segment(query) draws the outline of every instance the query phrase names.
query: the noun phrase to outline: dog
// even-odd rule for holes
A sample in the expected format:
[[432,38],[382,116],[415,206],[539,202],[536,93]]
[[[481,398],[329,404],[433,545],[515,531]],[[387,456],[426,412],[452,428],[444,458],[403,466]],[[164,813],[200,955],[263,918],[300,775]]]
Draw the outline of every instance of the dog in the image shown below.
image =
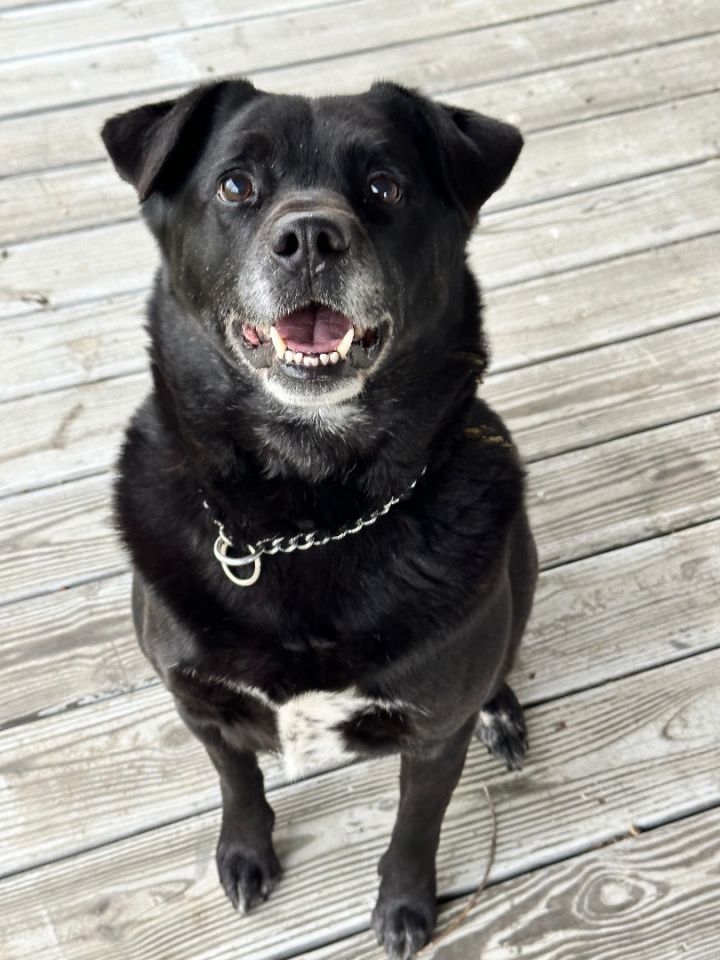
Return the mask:
[[510,770],[522,766],[527,740],[522,710],[506,679],[530,612],[538,562],[524,503],[524,470],[507,427],[476,394],[489,358],[481,325],[480,290],[466,263],[466,245],[483,203],[506,181],[522,147],[516,128],[478,113],[439,103],[394,83],[378,82],[362,95],[310,98],[265,93],[243,79],[228,79],[112,117],[103,125],[102,138],[119,175],[133,186],[162,258],[147,312],[153,389],[130,423],[121,453],[115,495],[117,523],[134,565],[132,612],[141,648],[172,695],[181,718],[204,746],[220,777],[223,813],[216,856],[220,881],[233,906],[243,912],[272,892],[282,872],[272,841],[274,814],[266,798],[256,754],[269,750],[282,756],[289,779],[363,757],[401,754],[400,801],[391,841],[379,864],[380,886],[371,926],[392,960],[408,960],[429,941],[437,917],[435,859],[442,820],[474,733]]

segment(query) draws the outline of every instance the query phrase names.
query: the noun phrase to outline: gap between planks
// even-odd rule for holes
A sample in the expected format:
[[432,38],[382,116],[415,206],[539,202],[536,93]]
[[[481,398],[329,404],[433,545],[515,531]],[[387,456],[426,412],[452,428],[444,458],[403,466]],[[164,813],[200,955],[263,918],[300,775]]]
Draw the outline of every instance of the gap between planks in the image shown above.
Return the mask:
[[[148,829],[142,796],[156,805],[154,827],[216,808],[218,801],[216,783],[205,754],[177,717],[169,694],[156,683],[151,687],[98,703],[87,709],[73,710],[4,731],[0,737],[0,760],[4,774],[4,795],[0,810],[6,870],[21,869],[31,854],[34,867],[53,851],[53,858],[68,855],[68,837],[84,848],[117,839],[117,816],[130,793],[137,802],[137,829]],[[580,693],[602,698],[613,685],[642,675],[651,682],[650,674],[718,649],[713,620],[713,598],[720,594],[720,568],[712,548],[718,524],[712,528],[672,535],[665,543],[627,549],[622,557],[586,560],[561,573],[545,572],[541,578],[537,609],[511,681],[526,707],[549,709],[552,704]],[[35,820],[17,816],[18,811],[49,803],[58,771],[62,771],[63,792],[74,799],[59,822],[44,816],[45,827],[39,832]],[[654,599],[650,607],[637,603],[637,589],[650,578],[654,583]],[[273,788],[285,782],[279,765],[269,759],[265,771]],[[638,627],[649,638],[641,651],[635,650],[631,641]],[[692,645],[680,643],[684,619],[693,624]],[[680,583],[686,596],[679,603],[674,596]],[[564,610],[568,587],[573,601],[569,610]],[[13,760],[22,756],[22,768],[15,770]],[[87,781],[87,769],[93,769],[92,783]]]
[[[717,863],[720,856],[720,809],[715,808],[667,823],[630,837],[489,887],[466,923],[446,941],[422,954],[423,960],[467,960],[472,957],[487,960],[566,960],[570,956],[590,960],[626,960],[630,944],[633,960],[667,960],[680,956],[685,960],[716,960],[720,947],[715,912],[717,897]],[[302,955],[303,960],[379,960],[379,951],[373,936],[367,932]],[[462,910],[465,900],[446,904],[440,911],[438,929],[451,922]]]
[[[482,88],[474,87],[455,98],[459,105],[501,115],[520,125],[533,138],[577,123],[617,116],[649,107],[676,103],[711,92],[716,86],[712,67],[720,54],[720,36],[716,35],[699,41],[683,42],[675,49],[658,53],[655,48],[641,55],[625,54],[608,62],[575,65],[559,91],[556,69],[543,72],[544,89],[536,77],[530,86],[525,79],[514,79],[496,84],[490,96]],[[135,214],[137,209],[133,192],[116,177],[106,158],[43,173],[17,176],[0,182],[0,202],[7,212],[6,222],[19,225],[12,234],[5,232],[3,240],[15,243],[106,222],[118,222]],[[52,194],[54,202],[51,209],[39,208],[34,198],[38,192]],[[665,84],[671,85],[672,96],[668,96],[667,86],[658,86],[655,76],[659,72],[669,76]],[[619,94],[615,78],[620,70],[628,75]],[[516,192],[517,172],[510,182],[511,196]],[[508,203],[506,188],[501,198],[500,209]],[[100,143],[98,132],[94,131],[94,140]],[[523,164],[527,164],[527,145]],[[618,137],[628,134],[620,129]]]
[[[125,1],[120,8],[115,4],[86,3],[79,8],[83,14],[77,23],[67,15],[67,6],[74,7],[78,3],[64,4],[53,19],[53,7],[49,11],[26,8],[25,16],[6,17],[0,2],[0,29],[6,49],[25,41],[25,46],[21,53],[0,58],[0,65],[97,51],[164,38],[179,38],[188,34],[198,34],[206,30],[241,26],[250,21],[273,21],[283,28],[287,18],[328,11],[330,16],[342,17],[351,6],[356,16],[363,5],[356,0],[275,0],[275,9],[265,0],[260,13],[256,2],[241,3],[215,0],[208,10],[198,3],[182,9],[183,25],[178,25],[178,12],[160,0],[147,0],[141,4]],[[574,2],[546,1],[547,7],[532,0],[514,1],[515,10],[508,16],[509,3],[502,5],[503,15],[494,14],[495,5],[484,3],[481,9],[484,23],[460,29],[489,30],[508,24],[519,23],[588,5],[588,0]],[[55,44],[64,31],[72,41],[71,45],[46,46],[49,37]],[[78,45],[77,38],[80,31],[91,31],[92,42]],[[37,22],[40,15],[43,20],[41,31]],[[131,31],[139,26],[145,28],[139,33]],[[445,13],[451,16],[454,12],[451,6]],[[589,0],[596,5],[604,0]],[[247,4],[247,11],[239,10]]]
[[[711,318],[624,340],[620,343],[581,352],[503,373],[489,373],[477,394],[502,414],[515,436],[525,462],[530,463],[716,411],[720,406],[720,395],[714,359],[720,352],[720,318]],[[112,378],[4,403],[3,411],[6,422],[5,450],[0,460],[0,499],[102,474],[110,470],[117,457],[125,427],[151,387],[148,371]]]
[[[482,70],[478,71],[477,46],[472,37],[461,35],[457,40],[434,45],[431,37],[420,43],[412,42],[396,49],[392,73],[398,80],[443,94],[460,84],[466,88],[471,78],[489,89],[508,78],[508,63],[523,55],[531,58],[525,69],[517,72],[521,81],[535,73],[548,74],[550,64],[537,58],[541,50],[546,60],[554,57],[552,68],[562,78],[562,68],[603,56],[612,49],[613,55],[647,47],[648,41],[671,41],[678,38],[678,22],[663,0],[653,0],[652,10],[639,22],[635,5],[629,0],[619,0],[609,9],[602,7],[579,11],[569,20],[559,17],[563,29],[551,30],[541,18],[539,25],[529,24],[522,50],[518,51],[517,28],[499,30],[481,62]],[[72,106],[45,115],[39,128],[36,118],[6,120],[3,128],[7,151],[2,167],[9,172],[60,164],[104,156],[97,132],[108,113],[130,108],[159,92],[147,90],[129,97],[126,90],[115,102]],[[266,78],[278,92],[326,93],[330,86],[337,93],[354,91],[387,72],[387,58],[352,52],[345,58],[345,68],[339,77],[329,64],[327,76],[322,63],[270,71],[244,71],[261,86]],[[562,118],[568,105],[576,111],[583,108],[574,95],[577,80],[563,92],[541,97],[541,103]],[[576,49],[583,52],[569,57],[565,38],[570,30],[577,39]],[[188,76],[163,95],[177,95],[194,81]],[[685,21],[686,36],[697,37],[705,21],[701,19],[690,28]],[[520,98],[526,105],[531,118],[538,108],[526,93]],[[498,112],[501,107],[490,94],[490,101],[483,105],[486,112]],[[626,97],[627,87],[609,84],[615,96]],[[626,61],[625,72],[630,80],[635,74],[631,61]],[[663,73],[672,78],[674,66],[672,58]],[[489,70],[488,57],[495,57],[494,68]],[[509,103],[506,109],[513,111],[512,120],[517,105]],[[538,86],[537,77],[531,85],[534,92]],[[551,88],[557,78],[547,77]]]
[[[685,102],[678,111],[654,107],[629,115],[620,127],[613,121],[591,121],[530,141],[518,172],[514,189],[510,180],[503,202],[489,208],[486,216],[509,220],[522,217],[521,207],[541,222],[548,204],[580,210],[592,191],[610,190],[609,199],[618,198],[624,189],[616,182],[643,177],[641,187],[627,186],[628,192],[642,191],[650,178],[659,176],[656,157],[682,125],[683,137],[672,157],[665,149],[663,170],[669,175],[691,162],[700,184],[704,183],[701,161],[714,162],[717,151],[712,138],[720,95],[701,96]],[[89,230],[8,247],[0,265],[0,287],[4,300],[0,308],[6,319],[34,312],[47,313],[47,305],[60,306],[71,301],[93,301],[138,287],[139,256],[151,264],[156,263],[155,245],[139,221],[124,225],[95,227]],[[604,143],[603,176],[600,182],[589,157],[597,151],[596,143]],[[515,266],[514,271],[494,282],[523,282],[522,268]],[[42,278],[36,277],[33,265],[40,261],[53,265]],[[484,241],[482,231],[472,245],[480,247]],[[611,238],[607,239],[604,250],[612,255]],[[537,276],[539,259],[537,254],[532,262]],[[578,259],[570,255],[568,269]]]
[[[335,939],[366,925],[376,883],[374,865],[389,836],[396,795],[396,762],[378,761],[369,780],[365,763],[271,792],[278,817],[277,844],[288,873],[272,900],[234,926],[216,879],[211,855],[218,814],[205,814],[22,874],[0,884],[0,899],[8,943],[22,943],[29,930],[36,938],[52,914],[53,929],[78,960],[106,957],[108,923],[116,950],[129,946],[135,959],[150,933],[155,957],[187,956],[211,942],[216,960],[281,956],[280,950],[298,949]],[[625,833],[632,823],[644,830],[669,818],[688,815],[720,801],[717,740],[719,653],[715,651],[528,712],[533,750],[525,775],[506,776],[476,747],[447,814],[438,861],[441,896],[456,896],[472,888],[481,867],[478,861],[487,846],[487,818],[478,823],[479,783],[488,781],[498,809],[501,827],[493,879],[497,881],[587,850]],[[142,908],[150,889],[159,915]],[[648,791],[648,778],[658,769],[663,773]],[[306,910],[310,889],[314,910]]]

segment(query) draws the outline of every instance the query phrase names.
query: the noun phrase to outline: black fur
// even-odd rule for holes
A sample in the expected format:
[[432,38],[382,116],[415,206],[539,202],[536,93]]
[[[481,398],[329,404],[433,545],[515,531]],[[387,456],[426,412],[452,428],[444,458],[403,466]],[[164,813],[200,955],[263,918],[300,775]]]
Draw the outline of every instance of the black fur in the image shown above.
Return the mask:
[[[102,135],[120,175],[135,185],[163,257],[148,311],[154,389],[129,426],[116,491],[117,520],[135,565],[134,614],[140,643],[220,772],[224,819],[217,855],[222,884],[236,907],[268,895],[280,875],[271,840],[272,819],[254,753],[278,745],[273,705],[310,690],[356,690],[380,702],[350,717],[340,729],[348,747],[359,754],[402,752],[401,802],[391,845],[380,863],[381,887],[373,925],[391,957],[407,959],[429,939],[435,918],[434,860],[442,815],[460,773],[480,707],[497,705],[530,609],[536,574],[535,552],[524,509],[522,468],[506,427],[474,393],[487,362],[477,286],[465,263],[465,244],[480,206],[508,175],[523,142],[514,128],[474,113],[432,103],[413,92],[384,82],[362,96],[308,100],[260,93],[243,81],[227,81],[108,120]],[[333,382],[295,383],[241,339],[238,324],[267,310],[268,297],[280,316],[315,300],[342,310],[351,300],[377,319],[379,360],[355,347],[335,381],[363,385],[351,399],[332,404]],[[335,531],[400,493],[425,471],[411,495],[362,532],[316,549],[264,558],[259,582],[245,589],[230,583],[211,552],[216,530],[201,500],[206,495],[236,545],[310,530]],[[325,262],[323,272],[289,273],[266,239],[290,205],[338,224],[351,238],[351,250]],[[230,208],[214,195],[228,168],[247,170],[257,190],[251,203]],[[402,201],[382,205],[367,190],[367,177],[376,169],[389,172],[402,186]],[[519,764],[518,742],[497,745],[486,722],[483,739],[513,766]],[[284,402],[266,384],[284,377],[293,396],[311,398],[303,407]],[[243,691],[258,687],[267,703]]]

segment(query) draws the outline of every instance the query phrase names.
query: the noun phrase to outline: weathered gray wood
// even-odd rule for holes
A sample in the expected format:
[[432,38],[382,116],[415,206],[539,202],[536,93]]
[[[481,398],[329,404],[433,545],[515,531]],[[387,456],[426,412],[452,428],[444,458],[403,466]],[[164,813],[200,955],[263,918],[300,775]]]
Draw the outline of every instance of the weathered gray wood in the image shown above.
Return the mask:
[[[435,72],[457,52],[440,44],[444,34],[457,35],[466,30],[464,43],[488,47],[483,59],[483,80],[540,68],[548,62],[548,51],[561,48],[567,63],[588,56],[589,42],[582,53],[573,55],[566,36],[592,30],[595,55],[602,55],[610,47],[623,50],[625,25],[637,26],[630,4],[614,3],[609,18],[601,5],[588,15],[587,10],[560,10],[556,14],[512,24],[515,34],[514,43],[509,30],[489,29],[484,17],[486,0],[470,0],[452,5],[451,20],[446,6],[397,0],[390,9],[379,0],[347,0],[339,17],[328,17],[322,7],[296,11],[292,17],[262,17],[189,32],[145,37],[132,42],[106,45],[100,51],[84,48],[13,62],[0,62],[0,79],[5,95],[0,109],[2,117],[27,110],[27,90],[32,82],[33,109],[48,109],[121,95],[133,90],[144,91],[206,80],[209,76],[237,73],[240,51],[243,74],[280,68],[285,65],[324,58],[345,58],[351,54],[428,38],[435,47]],[[660,14],[661,27],[649,26],[663,6],[656,0],[648,0],[643,45],[678,36],[678,25]],[[689,7],[682,32],[688,35],[706,30],[713,11],[710,0],[697,2]],[[362,82],[357,64],[343,62],[343,72]],[[558,6],[558,0],[545,0],[531,12],[539,14]],[[497,1],[490,21],[509,18]],[[533,5],[526,1],[523,12],[530,12]],[[575,0],[564,7],[580,6],[580,0]],[[382,33],[378,35],[377,21],[382,20]]]
[[[670,243],[686,240],[720,230],[720,214],[716,200],[720,193],[720,161],[706,161],[698,164],[543,201],[505,209],[488,209],[470,241],[471,262],[487,289],[519,283]],[[502,204],[504,198],[501,192],[497,203]]]
[[[486,891],[470,919],[458,931],[424,955],[429,960],[568,960],[628,960],[715,960],[720,950],[720,942],[715,913],[717,898],[717,864],[720,857],[720,812],[717,808],[621,841],[531,874],[506,881]],[[366,933],[304,955],[305,960],[378,960],[378,950],[373,935]],[[465,904],[465,898],[443,908],[438,927],[456,918]]]
[[127,377],[111,379],[6,403],[1,410],[6,425],[3,449],[0,453],[0,495],[25,491],[93,474],[110,467],[117,458],[123,431],[133,412],[150,388],[149,372]]
[[[135,193],[119,180],[108,163],[92,162],[0,180],[0,208],[4,220],[0,233],[0,243],[9,243],[134,217],[136,213]],[[572,122],[590,119],[617,107],[611,98],[623,87],[616,83],[617,73],[624,70],[623,62],[592,61],[573,68],[567,83],[571,87],[582,79],[584,88],[595,90],[594,97],[578,100],[573,95],[570,107],[554,87],[547,93],[545,109],[538,91],[538,78],[522,76],[491,85],[462,90],[460,97],[450,97],[463,105],[508,117],[522,125],[527,141],[522,163],[532,172],[536,166],[546,179],[545,162],[541,156],[532,167],[527,165],[536,150],[534,130],[561,121],[564,127]],[[668,90],[661,90],[656,81],[657,71],[664,72],[665,60],[673,66],[672,100],[703,92],[715,86],[714,66],[720,54],[719,34],[690,41],[681,45],[684,56],[678,56],[673,48],[672,55],[663,47],[633,55],[631,61],[637,74],[632,99],[627,102],[634,109],[660,101],[661,105],[670,98]],[[517,172],[499,198],[500,204],[513,203],[523,198],[527,185],[519,184]],[[524,98],[525,102],[538,101],[531,114],[517,111]],[[558,72],[553,70],[541,75],[548,81],[557,81]],[[620,121],[619,138],[626,135],[627,121]],[[52,197],[52,204],[38,204],[37,197]],[[683,118],[672,118],[672,108],[666,107],[672,121],[679,126]],[[574,141],[571,135],[566,149],[572,152]],[[558,103],[564,104],[562,113],[558,113]],[[612,146],[603,140],[603,150]],[[597,156],[596,163],[600,167],[603,160]],[[603,95],[606,87],[612,92],[607,96]]]
[[69,707],[83,706],[117,694],[130,692],[156,682],[154,671],[142,654],[135,640],[130,613],[130,575],[123,574],[0,608],[0,675],[4,687],[0,706],[0,728],[22,719],[44,716],[60,712]]
[[555,455],[583,445],[589,445],[686,417],[720,408],[720,385],[718,381],[716,359],[720,352],[720,319],[713,318],[695,323],[534,365],[489,375],[479,392],[506,418],[526,459],[534,460]]
[[[395,808],[397,763],[390,760],[343,769],[273,792],[278,849],[287,869],[282,885],[269,902],[241,920],[233,918],[218,886],[211,854],[218,820],[215,812],[152,831],[105,848],[7,879],[0,884],[0,906],[7,960],[28,958],[39,944],[54,944],[55,956],[84,960],[106,959],[109,942],[117,959],[200,957],[211,943],[214,960],[274,958],[337,939],[366,927],[376,885],[375,862],[387,842]],[[469,890],[481,874],[489,840],[489,821],[479,789],[481,782],[489,785],[499,812],[498,852],[492,876],[495,881],[592,848],[626,833],[633,824],[643,829],[720,802],[717,727],[720,717],[720,653],[714,652],[530,710],[529,715],[532,755],[525,774],[510,777],[475,746],[448,812],[438,861],[439,889],[445,895]],[[36,810],[40,827],[52,819],[56,796],[48,789],[44,810]],[[128,798],[126,817],[138,806],[138,794]]]
[[9,601],[87,581],[127,570],[127,562],[113,529],[111,513],[111,489],[109,475],[104,475],[0,501],[0,543],[3,551],[0,562],[4,583],[0,600]]
[[[19,628],[32,634],[7,639],[14,621],[9,608],[0,608],[0,674],[11,695],[3,700],[0,722],[14,707],[25,720],[31,719],[33,703],[45,709],[46,717],[0,733],[0,771],[4,777],[0,800],[0,825],[5,871],[97,844],[214,806],[219,801],[211,767],[176,715],[171,698],[152,681],[152,671],[140,656],[129,619],[129,586],[126,577],[115,578],[112,597],[107,590],[92,595],[86,623],[78,624],[79,602],[89,596],[87,586],[37,601],[38,623],[27,624],[30,603],[20,604]],[[714,523],[542,573],[532,622],[511,682],[524,704],[560,697],[646,669],[720,647],[716,614],[720,600],[720,560],[717,549],[720,523]],[[63,796],[74,798],[63,818],[45,817],[42,830],[31,817],[16,817],[17,811],[43,809],[58,769],[62,769]],[[46,611],[74,615],[74,624],[59,619],[38,639]],[[136,692],[101,702],[91,702],[118,691],[118,684]],[[278,766],[271,763],[267,769],[272,784],[283,781]],[[83,708],[54,715],[72,703],[73,691]],[[121,822],[129,796],[141,798]],[[18,756],[24,759],[19,771],[12,764]]]
[[[592,7],[588,15],[578,9],[569,24],[566,13],[545,25],[543,19],[469,35],[460,33],[397,46],[392,49],[392,78],[444,96],[456,88],[484,84],[481,106],[488,112],[516,115],[527,129],[657,102],[686,93],[684,53],[643,52],[641,48],[699,34],[714,27],[711,3],[688,7],[682,26],[665,0],[653,0],[644,18],[638,18],[631,2]],[[2,169],[8,174],[104,158],[98,131],[107,114],[128,109],[155,95],[144,87],[134,96],[44,114],[41,124],[34,116],[7,120],[2,125]],[[251,79],[278,92],[297,91],[314,94],[357,91],[388,72],[388,52],[382,51],[352,52],[342,58],[343,69],[338,72],[336,59],[251,72]],[[165,86],[156,96],[175,96],[185,88],[186,83],[168,90]],[[696,57],[699,76],[704,75],[706,59],[700,48]],[[664,80],[648,83],[659,68],[660,57],[662,77],[668,79],[668,90],[662,90]],[[612,57],[604,63],[583,65],[587,58],[603,58],[609,51]],[[526,56],[530,62],[530,76],[522,76]],[[626,51],[639,51],[628,54],[613,67],[615,57]],[[622,73],[626,83],[616,83],[617,72]],[[572,68],[565,82],[565,71],[558,67]],[[457,95],[472,96],[471,90]]]
[[720,237],[716,235],[654,249],[558,275],[486,293],[487,327],[493,349],[495,371],[555,357],[561,354],[618,341],[642,332],[649,333],[687,322],[712,316],[720,312],[720,292],[716,280]]
[[[26,110],[28,88],[32,82],[33,109],[50,109],[74,103],[110,98],[135,90],[148,90],[203,81],[214,75],[237,74],[240,56],[243,74],[321,58],[340,58],[350,53],[427,38],[473,29],[482,23],[484,0],[470,0],[452,7],[452,27],[448,32],[448,10],[433,3],[418,4],[412,0],[396,0],[391,9],[380,0],[347,0],[339,17],[329,17],[321,6],[296,11],[292,17],[260,17],[191,31],[144,37],[129,43],[108,44],[99,51],[89,47],[17,61],[0,62],[0,79],[5,95],[0,109],[2,117]],[[564,23],[572,14],[561,12]],[[377,22],[382,21],[382,33],[378,35]],[[558,0],[550,0],[550,10]]]
[[[493,350],[493,371],[497,372],[526,362],[552,358],[569,352],[711,316],[720,312],[720,298],[717,287],[718,238],[705,237],[611,261],[579,271],[494,292],[487,296],[486,324]],[[144,294],[116,296],[100,301],[3,321],[4,351],[0,366],[5,390],[0,395],[4,399],[122,374],[145,370]],[[484,278],[482,260],[475,267]]]
[[[0,34],[4,61],[41,54],[61,53],[86,47],[91,49],[101,44],[135,41],[160,34],[173,34],[221,23],[232,26],[250,19],[274,19],[278,33],[291,30],[295,22],[289,18],[308,7],[318,6],[316,0],[264,0],[262,7],[252,0],[215,0],[210,4],[184,4],[180,7],[168,5],[161,0],[127,0],[121,5],[106,1],[88,0],[70,5],[40,0],[22,3],[22,9],[0,15]],[[512,1],[486,0],[478,11],[474,26],[486,29],[505,22],[573,8],[572,0],[516,0]],[[368,16],[356,2],[348,11],[342,9],[348,0],[323,0],[323,8],[334,8],[330,15],[342,22],[344,17],[351,25],[355,17]],[[700,23],[712,28],[711,10],[709,6],[704,20],[697,15],[692,19],[696,30]],[[447,21],[454,22],[459,4],[450,2],[445,8]],[[15,0],[0,0],[0,10],[9,5],[16,6]]]
[[136,294],[120,294],[58,310],[43,311],[2,321],[3,349],[0,359],[0,399],[32,395],[47,389],[57,389],[89,382],[108,377],[141,372],[148,367],[144,352],[145,336],[142,330],[147,292]]
[[[315,0],[263,0],[261,8],[255,0],[215,0],[211,3],[192,3],[170,4],[162,0],[126,0],[121,4],[100,0],[85,0],[79,3],[47,3],[37,0],[29,4],[24,0],[22,8],[10,14],[0,14],[0,35],[3,61],[123,41],[165,33],[173,33],[224,22],[236,24],[258,16],[279,18],[317,4]],[[329,16],[343,17],[343,0],[323,0],[324,8],[335,8]],[[1,0],[0,9],[8,5],[16,6],[14,0]],[[96,53],[102,59],[102,50]]]
[[[517,196],[509,195],[510,208],[504,208],[505,190],[491,203],[471,241],[470,251],[481,275],[491,286],[524,280],[652,246],[709,233],[720,228],[720,215],[717,202],[720,162],[711,160],[608,186],[512,208]],[[29,310],[39,308],[38,295],[54,303],[100,294],[105,281],[108,294],[149,282],[156,259],[154,243],[140,223],[133,220],[70,236],[40,240],[44,256],[55,263],[42,275],[43,287],[19,306]],[[41,231],[47,229],[47,216],[35,200],[35,177],[24,182],[16,178],[0,181],[0,208],[8,211],[5,231],[29,233],[34,222]],[[114,208],[105,198],[106,190],[115,191],[115,179],[92,190],[85,183],[79,192],[80,202],[68,201],[69,205],[52,207],[73,217],[83,217],[83,198],[91,198],[87,216],[105,218]],[[18,297],[11,291],[22,271],[29,268],[35,244],[8,247],[7,255],[17,259],[0,267],[6,285],[4,310],[12,312],[18,308]],[[43,190],[55,191],[53,179],[67,176],[67,172],[44,175]],[[116,203],[135,203],[124,184]],[[522,185],[533,196],[532,170]],[[527,150],[534,152],[532,136]]]
[[[543,562],[547,565],[575,559],[712,518],[720,499],[720,414],[707,415],[534,463],[530,468],[529,503]],[[0,501],[1,554],[0,559],[0,602],[10,602],[125,570],[127,564],[111,525],[109,476],[102,475]]]
[[531,519],[536,523],[541,560],[545,565],[558,564],[662,533],[717,516],[720,505],[720,415],[713,414],[532,463],[529,473],[529,504]]
[[720,607],[720,521],[716,521],[541,572],[532,618],[515,666],[512,683],[525,703],[533,703],[637,672],[720,645],[717,611]]
[[[526,459],[539,459],[720,408],[716,358],[720,353],[720,319],[715,318],[541,364],[489,376],[479,392],[505,416]],[[107,470],[115,461],[125,426],[149,388],[149,374],[143,373],[34,396],[5,404],[2,411],[5,424],[4,449],[0,455],[0,495],[10,495]]]

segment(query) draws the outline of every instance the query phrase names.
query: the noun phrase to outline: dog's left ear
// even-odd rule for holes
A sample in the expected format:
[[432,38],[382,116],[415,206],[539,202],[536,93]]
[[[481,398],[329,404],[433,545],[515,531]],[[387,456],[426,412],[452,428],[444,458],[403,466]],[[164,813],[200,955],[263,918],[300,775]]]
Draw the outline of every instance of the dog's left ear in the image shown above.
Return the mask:
[[519,130],[509,124],[476,112],[443,104],[436,104],[441,116],[438,128],[444,153],[449,185],[466,214],[470,224],[474,222],[482,205],[505,182],[516,162],[523,146],[523,139]]
[[100,135],[120,177],[135,186],[140,202],[144,201],[156,188],[172,189],[191,166],[202,148],[214,106],[223,90],[232,87],[235,94],[239,91],[248,97],[257,91],[248,81],[236,80],[203,85],[176,99],[145,105],[107,119]]
[[438,177],[448,199],[461,210],[468,224],[473,224],[482,205],[507,179],[522,149],[523,137],[514,126],[473,111],[433,101],[412,90],[393,83],[381,82],[374,85],[372,89],[400,107],[402,114],[414,127],[424,159],[434,176]]

